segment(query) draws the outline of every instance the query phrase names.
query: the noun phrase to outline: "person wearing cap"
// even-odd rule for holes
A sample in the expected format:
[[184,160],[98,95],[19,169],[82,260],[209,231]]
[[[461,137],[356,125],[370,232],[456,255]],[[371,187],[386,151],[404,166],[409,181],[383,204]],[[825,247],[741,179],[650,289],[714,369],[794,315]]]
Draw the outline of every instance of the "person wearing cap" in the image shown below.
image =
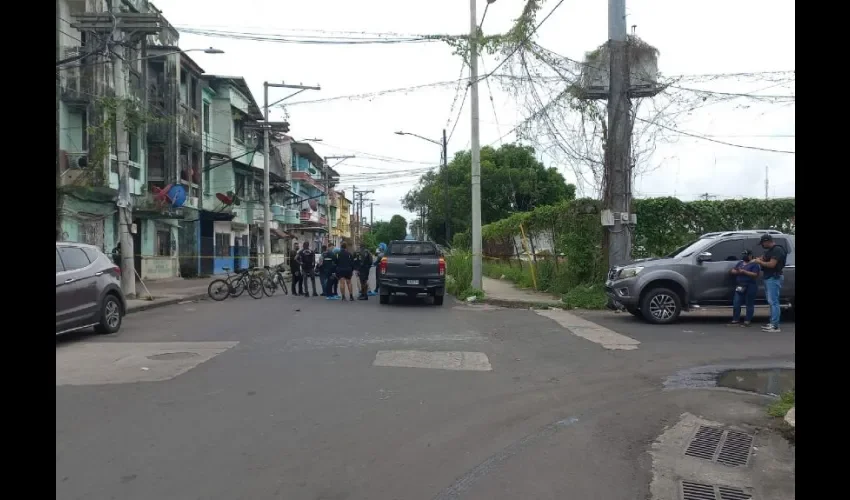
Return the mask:
[[781,246],[776,244],[771,235],[766,233],[760,237],[760,244],[765,250],[764,255],[755,259],[754,262],[760,265],[763,271],[766,298],[770,308],[770,321],[763,329],[763,331],[770,332],[780,332],[780,295],[784,279],[783,274],[783,270],[785,266],[787,253],[785,249]]
[[758,288],[756,280],[759,275],[760,269],[760,265],[752,261],[753,257],[751,250],[745,250],[742,254],[742,260],[737,263],[730,273],[736,277],[736,286],[733,298],[733,317],[730,325],[741,325],[740,316],[742,305],[746,304],[746,313],[743,326],[749,327],[753,318],[755,302]]

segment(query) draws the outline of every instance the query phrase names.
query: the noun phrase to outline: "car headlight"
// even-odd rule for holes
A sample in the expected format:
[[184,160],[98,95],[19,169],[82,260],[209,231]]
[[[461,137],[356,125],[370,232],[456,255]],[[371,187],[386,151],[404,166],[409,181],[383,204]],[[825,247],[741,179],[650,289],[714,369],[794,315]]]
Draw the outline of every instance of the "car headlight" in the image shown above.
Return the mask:
[[629,267],[621,270],[619,278],[623,279],[630,278],[637,276],[645,267]]

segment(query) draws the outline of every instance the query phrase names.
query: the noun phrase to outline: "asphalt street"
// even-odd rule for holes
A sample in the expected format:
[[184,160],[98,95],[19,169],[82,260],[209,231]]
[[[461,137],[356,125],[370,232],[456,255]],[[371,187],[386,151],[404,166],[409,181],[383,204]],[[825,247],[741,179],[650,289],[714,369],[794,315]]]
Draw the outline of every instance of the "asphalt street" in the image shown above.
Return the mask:
[[781,334],[725,327],[719,320],[685,319],[680,325],[650,327],[625,314],[591,313],[582,317],[640,342],[634,350],[611,350],[571,332],[552,319],[532,311],[468,305],[448,299],[442,308],[420,299],[381,306],[376,299],[354,303],[288,296],[258,299],[245,298],[180,304],[129,315],[117,336],[82,334],[57,339],[56,499],[480,499],[580,499],[631,500],[649,498],[652,441],[685,411],[711,418],[736,401],[763,406],[762,397],[724,391],[662,390],[665,377],[700,365],[794,362],[794,328],[786,324]]

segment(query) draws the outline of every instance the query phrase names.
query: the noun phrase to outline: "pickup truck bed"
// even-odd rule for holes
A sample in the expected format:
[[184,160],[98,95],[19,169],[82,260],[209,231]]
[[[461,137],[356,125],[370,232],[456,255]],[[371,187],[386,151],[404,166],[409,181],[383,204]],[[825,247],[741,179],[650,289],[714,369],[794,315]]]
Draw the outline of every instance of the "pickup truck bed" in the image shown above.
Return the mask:
[[393,241],[388,245],[386,254],[379,264],[376,278],[379,283],[380,304],[389,304],[391,294],[401,293],[411,296],[426,294],[433,297],[435,305],[442,305],[445,292],[445,263],[436,246],[432,242],[416,241]]

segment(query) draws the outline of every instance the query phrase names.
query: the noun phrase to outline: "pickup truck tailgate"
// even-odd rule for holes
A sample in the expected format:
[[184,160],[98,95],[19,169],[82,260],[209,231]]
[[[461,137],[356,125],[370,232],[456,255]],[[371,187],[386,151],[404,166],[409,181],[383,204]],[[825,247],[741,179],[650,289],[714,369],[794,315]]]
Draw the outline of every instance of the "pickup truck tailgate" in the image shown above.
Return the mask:
[[430,242],[394,243],[390,245],[386,256],[387,260],[387,272],[379,277],[384,281],[389,281],[393,286],[408,287],[423,287],[432,286],[443,283],[445,277],[439,274],[439,257],[436,247]]

